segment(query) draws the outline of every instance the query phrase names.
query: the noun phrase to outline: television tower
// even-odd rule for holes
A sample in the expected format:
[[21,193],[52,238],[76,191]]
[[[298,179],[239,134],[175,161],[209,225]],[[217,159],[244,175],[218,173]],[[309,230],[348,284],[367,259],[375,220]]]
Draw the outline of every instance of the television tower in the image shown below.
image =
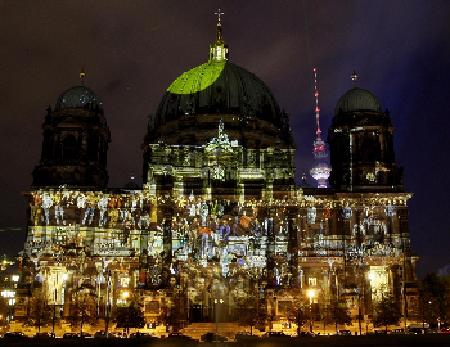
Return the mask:
[[320,118],[319,97],[319,93],[317,79],[317,70],[314,66],[313,70],[314,82],[315,110],[316,130],[315,134],[317,134],[313,143],[313,151],[315,164],[310,171],[311,176],[316,180],[318,184],[318,188],[328,188],[328,179],[330,175],[331,169],[327,163],[328,153],[325,142],[321,139]]

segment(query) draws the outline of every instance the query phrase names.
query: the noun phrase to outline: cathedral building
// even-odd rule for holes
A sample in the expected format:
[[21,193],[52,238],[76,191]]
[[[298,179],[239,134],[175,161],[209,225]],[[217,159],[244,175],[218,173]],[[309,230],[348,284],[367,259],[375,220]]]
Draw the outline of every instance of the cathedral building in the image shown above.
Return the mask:
[[55,308],[58,319],[69,319],[83,307],[86,315],[106,321],[114,318],[118,309],[133,304],[142,310],[146,323],[181,327],[196,322],[239,322],[243,311],[252,312],[260,328],[283,324],[304,312],[314,321],[325,320],[336,304],[344,307],[355,320],[358,316],[368,325],[376,314],[374,307],[385,296],[393,297],[405,320],[413,320],[417,312],[415,265],[417,259],[411,252],[408,228],[408,202],[412,195],[404,190],[401,169],[396,164],[393,145],[393,128],[389,114],[382,110],[380,102],[370,91],[354,86],[338,100],[328,138],[331,173],[328,188],[301,187],[296,184],[295,143],[289,124],[289,117],[279,106],[266,84],[254,74],[231,62],[230,51],[223,38],[220,19],[206,62],[180,75],[167,89],[156,111],[149,119],[143,147],[143,185],[130,184],[120,189],[108,189],[107,152],[111,137],[102,103],[97,95],[83,83],[63,92],[53,108],[48,108],[43,125],[42,157],[34,170],[31,189],[26,193],[28,226],[22,261],[21,285],[28,290],[16,300],[16,319],[32,315],[38,299]]

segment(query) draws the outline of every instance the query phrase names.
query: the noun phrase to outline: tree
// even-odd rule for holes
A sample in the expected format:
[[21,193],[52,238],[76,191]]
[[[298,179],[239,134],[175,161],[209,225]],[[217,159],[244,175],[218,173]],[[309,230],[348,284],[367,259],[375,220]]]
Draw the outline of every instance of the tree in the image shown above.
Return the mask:
[[346,308],[344,303],[334,302],[329,306],[328,311],[327,322],[332,323],[334,323],[336,328],[336,334],[338,331],[338,325],[349,324],[351,324],[351,317],[348,312],[347,308]]
[[297,336],[300,336],[301,332],[301,327],[306,324],[306,322],[310,319],[310,315],[309,306],[307,306],[304,302],[299,300],[300,301],[293,302],[291,307],[289,309],[288,313],[289,317],[295,317],[295,322],[297,326]]
[[256,307],[246,307],[239,310],[239,324],[243,325],[247,325],[251,327],[250,328],[251,334],[253,334],[253,326],[255,326],[259,321],[262,317],[259,316],[259,313]]
[[401,313],[399,308],[395,300],[391,297],[383,297],[382,299],[375,307],[376,316],[373,323],[377,326],[385,326],[387,333],[388,325],[397,324],[401,317]]
[[9,311],[9,307],[8,306],[5,298],[0,298],[0,326],[2,326],[6,324],[6,319],[8,315]]
[[117,317],[116,315],[117,323],[117,328],[126,328],[128,334],[130,328],[143,328],[145,323],[144,316],[140,308],[135,302],[131,302],[129,306],[125,307],[119,307],[117,310]]
[[34,325],[38,327],[38,331],[40,332],[41,326],[48,324],[51,320],[52,314],[52,308],[48,305],[46,300],[45,300],[40,296],[32,299],[30,317]]
[[69,315],[68,320],[71,323],[72,327],[80,327],[80,336],[83,332],[83,326],[86,324],[93,324],[96,320],[95,315],[92,315],[88,305],[85,300],[77,302],[75,306],[73,306],[71,310],[71,314]]
[[420,293],[420,302],[421,306],[420,310],[422,314],[422,320],[427,322],[431,325],[436,324],[439,318],[442,322],[449,320],[450,302],[450,284],[447,278],[439,276],[434,273],[431,273],[426,275],[422,282]]
[[297,336],[300,336],[301,331],[301,327],[306,324],[307,320],[311,318],[310,316],[311,316],[308,312],[309,309],[307,309],[304,307],[298,307],[297,310],[295,317],[296,317],[297,331]]

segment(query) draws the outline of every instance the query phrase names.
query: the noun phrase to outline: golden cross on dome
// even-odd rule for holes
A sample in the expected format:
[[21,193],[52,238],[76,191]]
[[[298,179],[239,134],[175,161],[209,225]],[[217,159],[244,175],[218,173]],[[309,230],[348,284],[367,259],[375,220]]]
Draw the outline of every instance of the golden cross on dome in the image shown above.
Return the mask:
[[351,77],[352,82],[356,83],[354,82],[358,81],[359,76],[358,75],[356,71],[354,70],[350,77]]
[[214,14],[218,16],[218,25],[222,24],[221,23],[221,15],[224,15],[224,11],[223,13],[220,8],[214,13]]

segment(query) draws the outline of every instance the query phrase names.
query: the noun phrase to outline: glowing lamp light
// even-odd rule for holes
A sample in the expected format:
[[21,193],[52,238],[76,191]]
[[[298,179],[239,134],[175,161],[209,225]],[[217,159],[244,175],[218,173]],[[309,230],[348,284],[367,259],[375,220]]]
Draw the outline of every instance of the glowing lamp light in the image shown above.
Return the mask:
[[130,297],[130,293],[129,291],[125,291],[121,293],[122,299],[128,299]]
[[66,273],[65,272],[62,276],[62,280],[65,281],[67,281],[68,277],[68,274]]
[[18,282],[19,280],[19,275],[15,274],[16,275],[12,275],[12,281],[14,282]]
[[316,291],[314,289],[310,289],[307,291],[307,295],[310,300],[312,300],[316,295]]

